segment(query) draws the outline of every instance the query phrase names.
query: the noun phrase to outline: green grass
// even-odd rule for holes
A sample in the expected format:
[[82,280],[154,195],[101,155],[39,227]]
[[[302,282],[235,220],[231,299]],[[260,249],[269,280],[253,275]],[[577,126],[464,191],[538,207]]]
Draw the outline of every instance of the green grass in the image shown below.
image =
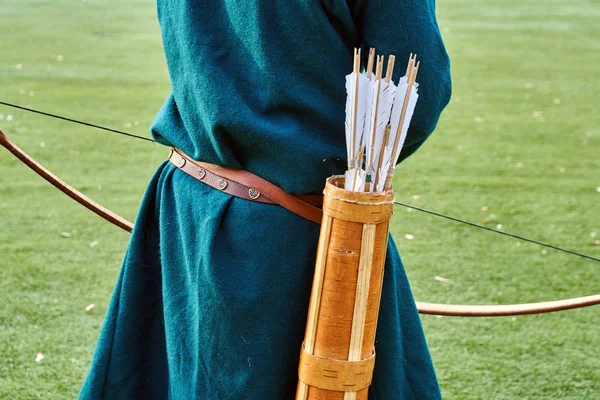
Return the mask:
[[[400,168],[396,185],[399,200],[460,217],[563,246],[599,257],[600,223],[600,102],[600,4],[590,1],[447,0],[438,2],[439,20],[453,63],[454,97],[432,139]],[[99,219],[45,183],[7,153],[0,153],[0,399],[74,399],[87,369],[129,235]],[[170,88],[152,0],[59,2],[5,0],[0,6],[0,29],[4,32],[0,56],[0,99],[146,135],[147,129]],[[595,399],[600,391],[599,310],[592,308],[547,315],[492,319],[422,317],[443,393],[446,399]],[[416,298],[421,301],[496,304],[546,300],[598,293],[598,264],[467,227],[398,207],[392,229],[406,264]],[[133,220],[147,181],[166,154],[164,148],[2,107],[0,126],[19,145],[59,175],[102,204]],[[34,362],[38,351],[46,357],[39,363]],[[92,302],[97,307],[88,313],[83,309]],[[435,275],[450,279],[447,284],[434,279]]]

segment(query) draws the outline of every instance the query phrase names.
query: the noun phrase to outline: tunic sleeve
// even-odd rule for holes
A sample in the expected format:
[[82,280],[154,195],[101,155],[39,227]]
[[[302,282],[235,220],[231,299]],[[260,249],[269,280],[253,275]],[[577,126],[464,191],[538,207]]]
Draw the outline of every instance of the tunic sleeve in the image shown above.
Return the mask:
[[[400,159],[400,162],[416,151],[433,131],[444,108],[449,103],[451,91],[450,62],[441,37],[435,14],[435,0],[348,0],[353,14],[353,18],[358,28],[359,42],[366,48],[375,47],[378,54],[387,55],[392,54],[396,55],[394,78],[396,82],[404,73],[410,54],[415,53],[421,62],[417,81],[419,85],[419,99]],[[366,56],[368,52],[363,50],[363,55]]]

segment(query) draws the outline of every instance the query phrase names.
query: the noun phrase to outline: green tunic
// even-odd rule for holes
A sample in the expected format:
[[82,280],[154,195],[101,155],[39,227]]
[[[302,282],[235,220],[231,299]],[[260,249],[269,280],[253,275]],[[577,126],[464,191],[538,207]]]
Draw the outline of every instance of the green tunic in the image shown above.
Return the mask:
[[[230,197],[197,181],[166,162],[157,171],[145,195],[87,378],[80,394],[80,399],[228,399],[245,400],[294,399],[297,379],[297,364],[305,326],[319,227],[279,207]],[[158,11],[173,90],[156,119],[151,131],[158,142],[179,148],[196,159],[252,172],[295,194],[320,193],[328,176],[342,173],[346,165],[344,135],[345,75],[351,71],[353,46],[375,46],[380,54],[395,54],[400,67],[413,51],[422,61],[419,77],[420,97],[402,158],[414,152],[433,130],[450,94],[449,62],[436,24],[434,0],[158,0]],[[435,399],[441,397],[419,319],[398,252],[390,238],[376,347],[378,354],[370,400]],[[394,77],[396,82],[403,68],[399,67]]]

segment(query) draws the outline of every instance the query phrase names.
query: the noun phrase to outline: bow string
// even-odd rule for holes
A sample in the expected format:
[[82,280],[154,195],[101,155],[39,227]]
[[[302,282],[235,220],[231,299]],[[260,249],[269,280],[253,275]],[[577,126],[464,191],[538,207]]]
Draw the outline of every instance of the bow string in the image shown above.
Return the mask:
[[[470,317],[492,317],[547,313],[591,306],[600,304],[600,294],[595,295],[545,302],[504,305],[480,305],[442,304],[423,302],[416,302],[417,309],[422,314]],[[0,144],[12,154],[44,179],[71,198],[109,222],[130,233],[134,230],[134,224],[116,213],[102,206],[68,184],[50,171],[18,147],[0,129]],[[600,262],[600,258],[595,257],[521,236],[494,229],[440,213],[396,201],[395,204],[472,227],[507,236],[593,261]],[[0,101],[1,105],[53,118],[150,142],[157,143],[152,139],[123,131],[18,105]]]

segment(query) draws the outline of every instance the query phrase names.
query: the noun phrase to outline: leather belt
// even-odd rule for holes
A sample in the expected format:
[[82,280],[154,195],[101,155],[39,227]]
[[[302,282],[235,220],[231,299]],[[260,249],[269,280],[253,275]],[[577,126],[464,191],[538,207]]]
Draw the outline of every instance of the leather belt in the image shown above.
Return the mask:
[[188,175],[218,190],[243,199],[269,204],[276,204],[310,221],[321,224],[322,212],[318,207],[322,207],[323,199],[322,194],[300,195],[292,195],[273,184],[245,170],[221,167],[217,165],[193,160],[180,150],[173,148],[169,157],[169,161]]

